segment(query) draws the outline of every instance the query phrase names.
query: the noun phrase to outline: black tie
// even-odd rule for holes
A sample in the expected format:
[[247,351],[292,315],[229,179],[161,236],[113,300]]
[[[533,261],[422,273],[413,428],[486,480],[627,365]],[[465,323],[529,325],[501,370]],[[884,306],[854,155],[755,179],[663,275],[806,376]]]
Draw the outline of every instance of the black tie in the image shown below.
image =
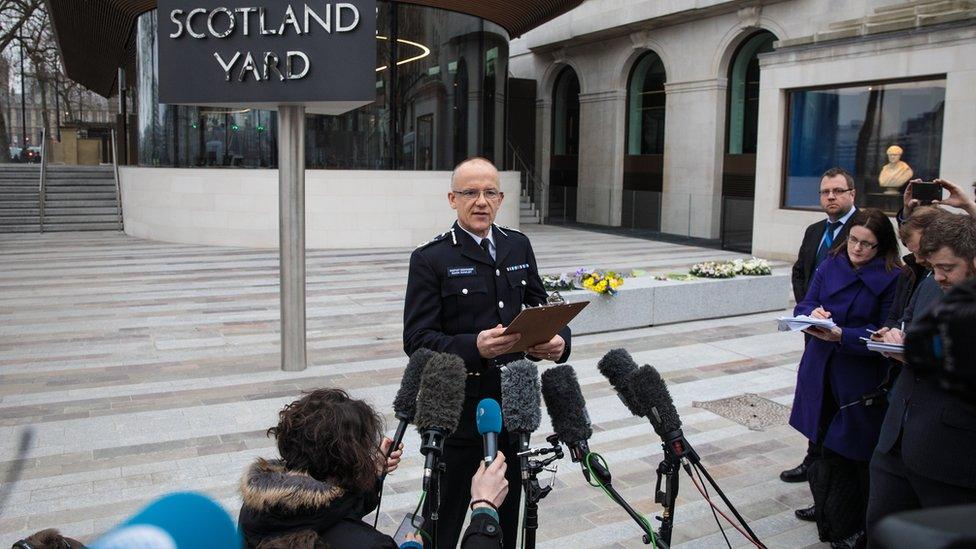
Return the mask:
[[494,260],[491,255],[490,250],[490,243],[487,238],[483,238],[480,243],[481,248],[483,249],[490,260],[494,263]]
[[817,253],[815,267],[819,265],[826,257],[834,241],[834,233],[841,224],[840,220],[835,222],[828,222],[826,232],[822,242],[822,246],[819,248]]

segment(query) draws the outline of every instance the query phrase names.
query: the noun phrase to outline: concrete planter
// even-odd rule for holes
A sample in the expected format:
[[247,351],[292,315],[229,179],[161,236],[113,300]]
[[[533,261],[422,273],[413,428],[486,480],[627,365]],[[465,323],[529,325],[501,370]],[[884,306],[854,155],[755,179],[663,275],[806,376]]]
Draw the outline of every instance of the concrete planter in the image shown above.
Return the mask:
[[740,315],[784,309],[789,305],[790,276],[788,270],[775,270],[771,276],[740,276],[730,279],[699,279],[691,281],[659,281],[652,277],[628,278],[616,296],[599,295],[586,290],[560,292],[567,302],[591,301],[590,303],[570,324],[575,335],[612,331],[672,323]]

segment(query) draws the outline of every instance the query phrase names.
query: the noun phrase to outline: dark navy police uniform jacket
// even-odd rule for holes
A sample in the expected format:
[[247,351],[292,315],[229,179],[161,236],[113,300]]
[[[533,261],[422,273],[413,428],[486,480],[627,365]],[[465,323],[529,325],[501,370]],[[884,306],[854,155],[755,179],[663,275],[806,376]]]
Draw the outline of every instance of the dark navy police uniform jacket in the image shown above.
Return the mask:
[[[500,401],[500,366],[524,357],[524,353],[511,353],[488,360],[480,356],[476,343],[478,332],[499,325],[508,326],[525,306],[537,306],[546,302],[547,298],[529,240],[525,235],[515,230],[493,225],[493,237],[496,249],[495,261],[456,222],[451,229],[417,248],[411,255],[404,311],[404,349],[408,355],[420,348],[456,354],[464,359],[468,374],[464,407],[459,427],[452,438],[457,442],[464,440],[481,445],[474,419],[477,402],[483,398],[493,398]],[[557,362],[565,362],[570,354],[570,330],[567,326],[559,333],[566,342],[565,351]]]

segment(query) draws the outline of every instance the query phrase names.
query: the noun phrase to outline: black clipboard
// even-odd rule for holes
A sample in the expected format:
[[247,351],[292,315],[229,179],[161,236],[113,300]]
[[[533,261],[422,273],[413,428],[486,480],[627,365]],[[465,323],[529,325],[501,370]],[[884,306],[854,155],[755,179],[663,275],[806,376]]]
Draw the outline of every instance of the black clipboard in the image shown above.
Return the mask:
[[548,342],[589,304],[589,301],[527,308],[520,313],[505,330],[502,335],[517,333],[522,336],[519,340],[508,352],[522,352],[535,345]]

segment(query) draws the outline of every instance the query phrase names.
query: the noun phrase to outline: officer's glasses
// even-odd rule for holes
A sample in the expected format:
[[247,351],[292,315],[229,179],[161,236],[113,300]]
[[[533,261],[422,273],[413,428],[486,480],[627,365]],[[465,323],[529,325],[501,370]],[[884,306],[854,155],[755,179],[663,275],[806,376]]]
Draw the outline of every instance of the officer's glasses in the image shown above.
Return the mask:
[[470,189],[466,189],[464,190],[451,190],[455,195],[467,201],[479,199],[478,198],[483,194],[486,200],[493,202],[500,200],[504,195],[501,191],[493,189],[489,189],[481,191]]

